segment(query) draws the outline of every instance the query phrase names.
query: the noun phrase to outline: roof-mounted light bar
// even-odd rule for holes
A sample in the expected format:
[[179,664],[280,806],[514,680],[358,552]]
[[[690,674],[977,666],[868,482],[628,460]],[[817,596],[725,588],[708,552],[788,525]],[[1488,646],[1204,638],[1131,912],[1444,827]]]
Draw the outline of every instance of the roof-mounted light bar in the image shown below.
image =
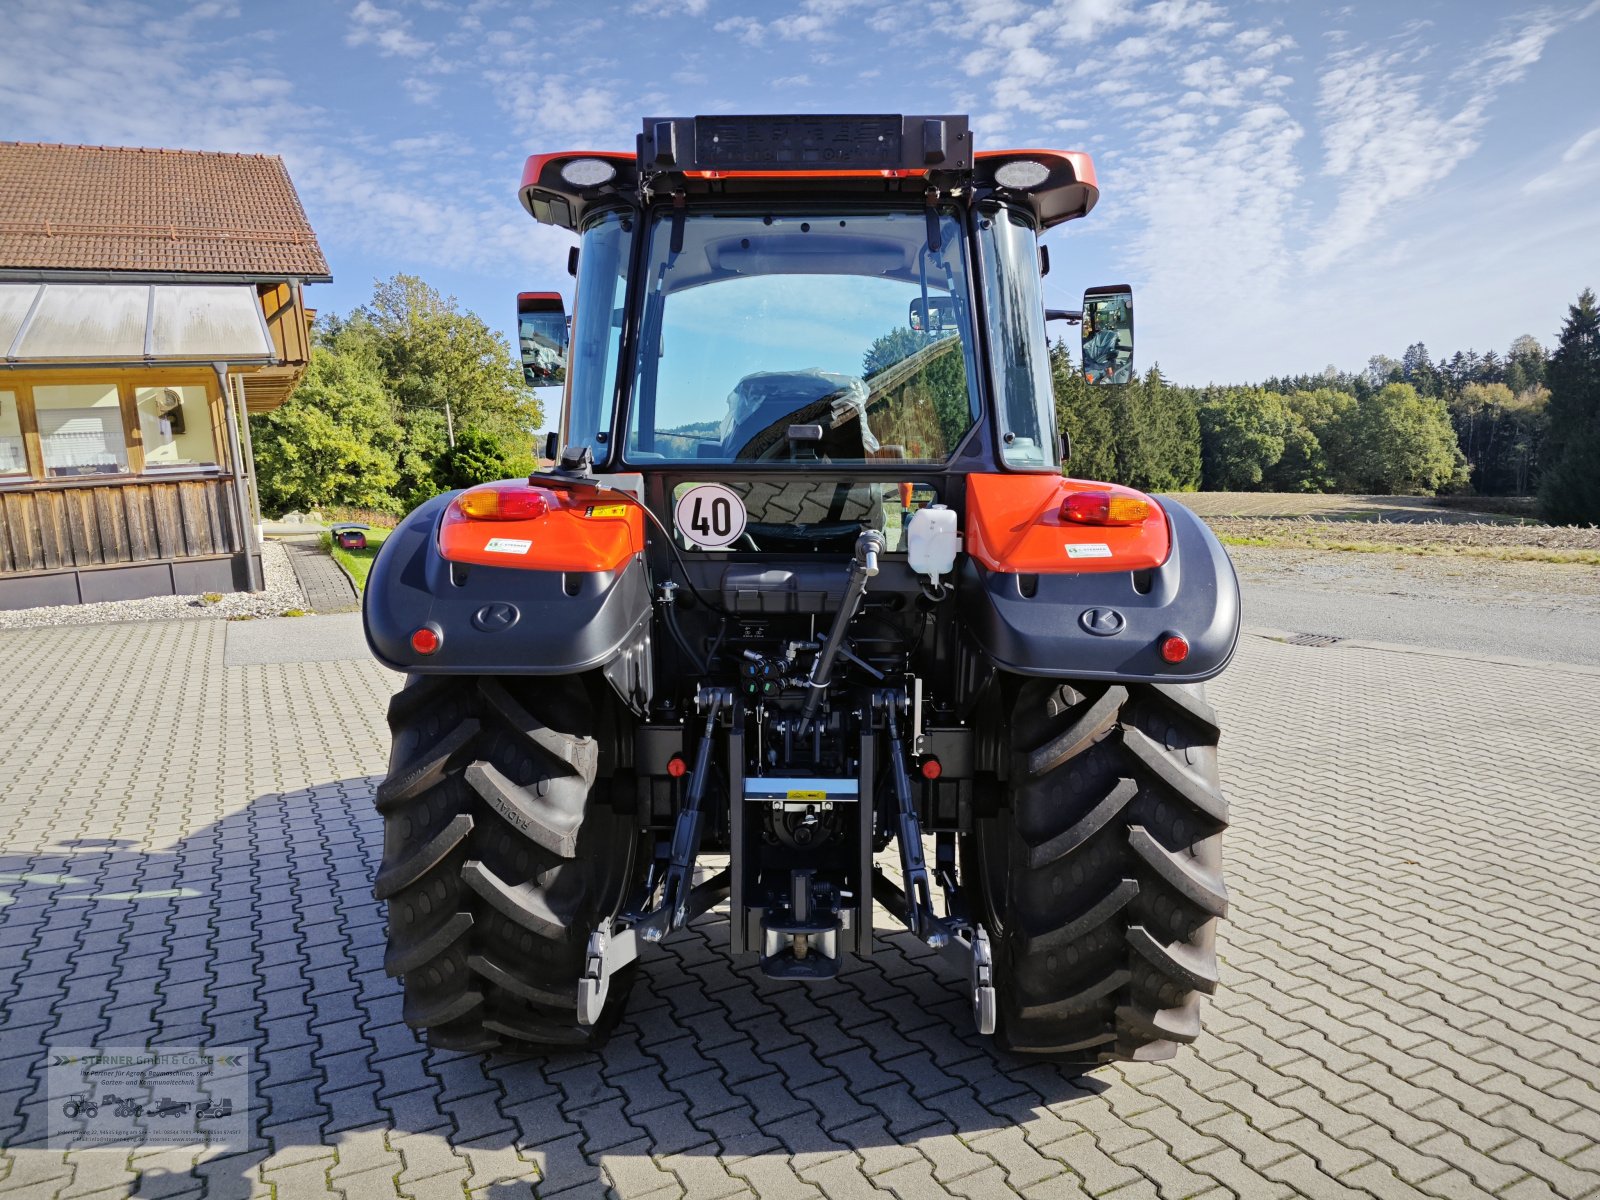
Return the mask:
[[645,119],[638,145],[638,162],[642,174],[676,173],[704,178],[807,173],[898,177],[935,172],[967,172],[973,165],[972,140],[966,115],[906,116],[886,115],[740,115]]

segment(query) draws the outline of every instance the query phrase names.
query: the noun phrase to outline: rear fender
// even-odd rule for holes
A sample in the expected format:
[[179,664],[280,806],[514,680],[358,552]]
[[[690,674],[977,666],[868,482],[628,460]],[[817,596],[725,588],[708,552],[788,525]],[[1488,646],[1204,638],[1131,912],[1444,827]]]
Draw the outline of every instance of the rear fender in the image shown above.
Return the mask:
[[[1161,564],[1146,570],[1059,571],[1034,574],[996,571],[972,557],[962,559],[959,592],[964,624],[981,653],[1005,672],[1029,676],[1145,682],[1192,683],[1210,679],[1225,669],[1237,646],[1241,617],[1239,585],[1230,559],[1212,532],[1188,509],[1169,497],[1158,497],[1170,532],[1170,550]],[[1169,633],[1180,633],[1189,643],[1188,659],[1178,665],[1164,662],[1158,645]]]
[[[630,706],[641,712],[651,692],[649,583],[643,557],[636,554],[611,571],[562,571],[448,562],[439,553],[439,530],[447,505],[459,492],[450,492],[424,503],[405,518],[385,542],[372,567],[363,598],[363,622],[369,649],[382,664],[405,673],[567,675],[600,668]],[[412,648],[411,637],[417,629],[431,625],[441,638],[437,652],[425,656]]]

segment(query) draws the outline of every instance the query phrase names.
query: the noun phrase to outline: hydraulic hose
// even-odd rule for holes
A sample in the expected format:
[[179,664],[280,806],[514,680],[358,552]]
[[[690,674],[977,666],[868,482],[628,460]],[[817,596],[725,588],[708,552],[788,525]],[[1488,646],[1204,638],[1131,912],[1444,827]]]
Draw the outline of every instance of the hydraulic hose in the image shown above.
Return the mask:
[[799,722],[802,733],[810,726],[820,708],[825,692],[830,683],[834,663],[845,637],[849,625],[858,612],[870,579],[877,575],[879,568],[879,555],[886,549],[884,534],[874,529],[866,529],[858,536],[841,606],[815,663],[808,684],[810,689]]

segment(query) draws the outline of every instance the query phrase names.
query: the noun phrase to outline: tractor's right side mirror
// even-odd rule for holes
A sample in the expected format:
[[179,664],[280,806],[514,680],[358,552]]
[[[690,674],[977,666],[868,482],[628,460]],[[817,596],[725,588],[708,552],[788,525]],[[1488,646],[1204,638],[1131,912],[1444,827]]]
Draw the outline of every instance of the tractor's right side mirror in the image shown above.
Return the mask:
[[1085,380],[1097,384],[1128,383],[1132,379],[1134,342],[1131,285],[1106,285],[1087,289],[1084,296],[1081,325],[1082,345],[1082,367]]
[[519,344],[525,383],[534,388],[561,386],[565,382],[568,339],[568,326],[562,298],[558,292],[525,292],[519,294],[517,303]]

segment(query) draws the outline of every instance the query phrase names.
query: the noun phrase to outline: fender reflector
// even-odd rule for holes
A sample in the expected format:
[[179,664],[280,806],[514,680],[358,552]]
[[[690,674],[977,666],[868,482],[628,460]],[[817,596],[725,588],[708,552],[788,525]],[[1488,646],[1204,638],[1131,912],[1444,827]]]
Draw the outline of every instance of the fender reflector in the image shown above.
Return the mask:
[[1150,515],[1150,503],[1145,499],[1097,491],[1071,492],[1061,503],[1060,513],[1061,519],[1076,523],[1109,526],[1135,525],[1144,522]]
[[414,631],[410,638],[411,647],[416,653],[426,656],[434,654],[440,647],[442,643],[442,635],[438,629],[430,625],[425,625]]
[[1163,635],[1159,643],[1161,656],[1164,661],[1170,664],[1178,664],[1183,662],[1187,659],[1190,649],[1189,643],[1180,633],[1170,632]]
[[937,758],[929,757],[922,762],[920,772],[925,779],[936,780],[942,775],[942,766]]

